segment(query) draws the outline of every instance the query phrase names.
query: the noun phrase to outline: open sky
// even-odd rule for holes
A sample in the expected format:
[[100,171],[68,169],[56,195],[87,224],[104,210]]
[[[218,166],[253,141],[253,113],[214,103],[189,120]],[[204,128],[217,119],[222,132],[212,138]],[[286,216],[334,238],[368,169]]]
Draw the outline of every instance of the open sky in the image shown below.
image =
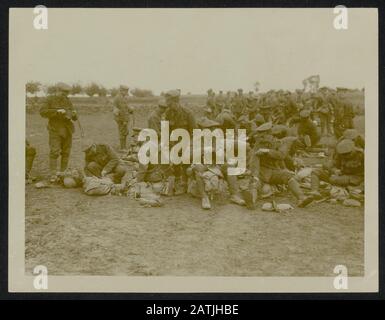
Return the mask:
[[10,44],[17,48],[17,54],[23,55],[23,69],[28,79],[50,84],[59,81],[71,83],[79,82],[83,84],[94,81],[110,88],[123,83],[129,86],[150,89],[157,93],[164,90],[179,88],[185,93],[203,93],[209,88],[216,90],[252,89],[255,81],[261,82],[261,90],[302,88],[302,79],[315,73],[321,75],[321,86],[361,88],[366,84],[362,76],[365,66],[364,60],[373,43],[366,41],[366,20],[359,10],[349,9],[349,30],[336,30],[333,26],[334,13],[331,9],[122,9],[48,9],[48,30],[35,30],[32,23],[34,16],[32,9],[15,9],[10,33]]

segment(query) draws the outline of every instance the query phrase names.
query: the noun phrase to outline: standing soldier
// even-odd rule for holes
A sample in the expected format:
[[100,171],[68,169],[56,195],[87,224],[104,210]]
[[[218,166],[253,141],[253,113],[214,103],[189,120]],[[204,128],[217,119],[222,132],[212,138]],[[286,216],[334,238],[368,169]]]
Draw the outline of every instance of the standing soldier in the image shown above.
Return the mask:
[[129,124],[132,120],[133,114],[133,110],[128,104],[128,87],[123,85],[119,86],[119,93],[115,98],[113,102],[113,110],[114,116],[118,126],[120,146],[120,148],[123,152],[126,151],[127,135],[131,134],[131,128],[129,128]]
[[[188,109],[180,105],[180,92],[177,90],[169,90],[165,95],[167,110],[165,114],[165,120],[169,121],[169,127],[171,132],[176,129],[184,129],[188,131],[191,136],[193,129],[197,128],[196,120],[193,113]],[[181,194],[186,192],[187,188],[187,178],[186,174],[185,169],[187,169],[186,165],[173,165],[173,172],[176,178],[175,183],[175,194]]]
[[207,92],[207,96],[206,107],[211,109],[212,110],[216,109],[215,108],[215,94],[212,89],[209,89]]
[[167,106],[166,101],[164,98],[159,101],[158,106],[150,115],[147,121],[148,125],[148,128],[152,129],[156,131],[159,139],[161,135],[161,121],[165,119],[165,113],[167,109]]
[[234,97],[233,102],[232,109],[233,107],[232,112],[235,116],[238,119],[241,115],[245,114],[247,109],[244,96],[243,95],[243,91],[242,89],[238,89],[238,94]]
[[220,90],[218,95],[215,100],[215,105],[214,116],[217,116],[223,109],[225,105],[226,101],[226,97],[224,95],[222,90]]
[[330,102],[332,106],[333,110],[334,118],[333,128],[335,136],[338,140],[341,137],[344,131],[344,125],[343,121],[344,115],[344,107],[342,102],[340,96],[333,93],[330,98]]
[[49,158],[50,160],[49,165],[51,177],[50,182],[57,182],[57,160],[61,154],[61,158],[60,171],[62,172],[66,170],[68,165],[72,144],[72,135],[74,131],[73,121],[77,121],[77,114],[73,107],[72,103],[68,97],[71,89],[69,85],[62,83],[57,83],[57,93],[53,95],[48,96],[40,110],[40,115],[45,118],[49,119],[48,123],[49,141],[50,151]]
[[355,114],[354,109],[352,104],[346,101],[344,101],[343,108],[343,125],[344,129],[353,129],[354,127],[353,120],[355,116]]
[[321,131],[321,136],[329,136],[331,133],[331,125],[332,107],[330,102],[329,99],[327,99],[321,98],[317,109],[320,121]]

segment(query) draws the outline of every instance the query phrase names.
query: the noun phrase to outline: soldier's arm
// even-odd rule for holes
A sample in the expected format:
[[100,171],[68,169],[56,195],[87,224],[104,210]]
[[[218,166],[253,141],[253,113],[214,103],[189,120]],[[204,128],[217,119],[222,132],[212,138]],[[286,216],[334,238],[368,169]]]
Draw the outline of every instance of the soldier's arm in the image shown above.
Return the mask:
[[53,108],[51,103],[50,98],[46,98],[44,102],[42,107],[40,109],[40,115],[45,118],[50,118],[54,117],[58,115],[57,110],[56,108]]
[[107,174],[113,171],[115,167],[119,164],[119,158],[115,152],[114,152],[110,146],[106,145],[105,147],[105,151],[109,159],[108,163],[107,163],[103,169],[104,173]]

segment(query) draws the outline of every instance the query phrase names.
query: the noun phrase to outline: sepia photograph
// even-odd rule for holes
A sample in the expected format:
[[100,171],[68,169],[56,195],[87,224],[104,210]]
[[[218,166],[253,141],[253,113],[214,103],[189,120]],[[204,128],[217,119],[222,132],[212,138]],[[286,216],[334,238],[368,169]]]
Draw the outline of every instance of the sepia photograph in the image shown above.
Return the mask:
[[9,47],[10,191],[9,227],[10,291],[176,291],[215,292],[376,291],[378,283],[378,117],[378,33],[377,10],[368,8],[284,8],[206,9],[51,8],[39,7],[10,9]]

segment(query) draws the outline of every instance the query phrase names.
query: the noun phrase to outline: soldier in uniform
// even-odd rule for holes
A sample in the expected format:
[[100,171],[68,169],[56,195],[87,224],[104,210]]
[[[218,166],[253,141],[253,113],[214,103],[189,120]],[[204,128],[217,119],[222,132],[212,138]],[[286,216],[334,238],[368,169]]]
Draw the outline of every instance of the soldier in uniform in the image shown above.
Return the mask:
[[100,178],[105,177],[109,177],[113,182],[118,184],[120,183],[124,184],[126,182],[124,178],[127,172],[127,168],[125,166],[120,160],[118,156],[110,146],[106,144],[99,144],[95,143],[90,140],[83,141],[82,149],[85,154],[85,165],[84,172],[86,176],[94,176]]
[[[169,123],[170,132],[176,129],[184,129],[188,131],[191,137],[193,129],[197,128],[196,120],[192,112],[188,109],[184,107],[180,104],[180,92],[177,90],[171,90],[165,93],[165,97],[167,106],[167,110],[165,114],[165,118]],[[185,169],[187,169],[186,165],[174,165],[173,170],[175,177],[175,184],[176,194],[184,193],[187,189],[187,178],[186,174]],[[171,143],[169,147],[172,147]]]
[[331,133],[331,125],[332,107],[330,103],[327,99],[321,97],[318,101],[317,108],[318,115],[320,120],[321,134],[323,136],[329,136]]
[[354,128],[353,120],[355,116],[355,114],[354,109],[352,104],[346,101],[343,104],[343,126],[345,130]]
[[48,118],[49,145],[50,147],[49,159],[50,159],[49,165],[51,177],[50,182],[57,182],[57,160],[61,155],[60,171],[63,172],[67,169],[72,145],[72,135],[74,131],[73,121],[77,121],[77,114],[73,107],[72,103],[68,97],[71,87],[63,83],[57,83],[57,93],[53,95],[48,96],[40,110],[40,115],[45,118]]
[[311,180],[312,194],[316,196],[320,196],[319,189],[319,184],[320,180],[325,181],[334,185],[346,187],[347,186],[357,186],[364,182],[364,154],[362,149],[357,148],[352,140],[348,139],[342,139],[336,146],[336,152],[333,159],[324,165],[322,169],[317,169],[312,171]]
[[288,156],[289,149],[287,145],[279,142],[271,133],[272,125],[270,121],[257,128],[256,142],[253,148],[252,155],[255,159],[253,162],[252,170],[253,175],[258,174],[259,180],[267,184],[274,185],[287,185],[289,189],[298,201],[297,205],[300,207],[304,207],[312,202],[312,197],[306,197],[300,187],[299,183],[295,178],[295,174],[287,169],[285,165],[285,160]]
[[313,147],[317,145],[320,139],[319,133],[318,132],[317,127],[314,123],[310,118],[310,110],[306,109],[305,109],[300,112],[300,119],[297,130],[298,134],[299,140],[304,146],[304,148],[308,148]]
[[115,120],[118,126],[119,138],[120,144],[120,148],[122,151],[126,151],[127,145],[127,135],[131,136],[131,128],[129,128],[129,123],[132,122],[133,112],[133,108],[128,105],[128,87],[123,85],[119,86],[119,92],[114,99],[113,104],[113,112]]
[[209,109],[210,109],[215,112],[216,106],[216,101],[215,94],[212,89],[210,89],[207,91],[207,95],[206,108]]
[[225,132],[226,129],[236,129],[237,127],[237,123],[234,118],[233,114],[231,112],[230,107],[227,103],[222,110],[217,116],[215,119],[215,121],[219,123],[219,127]]
[[242,89],[238,89],[238,93],[234,96],[232,103],[232,112],[236,118],[237,119],[242,115],[246,113],[247,113],[247,108],[245,99],[243,94],[243,90]]
[[[203,150],[202,155],[202,164],[194,164],[190,166],[187,171],[188,176],[195,181],[198,195],[201,199],[201,204],[203,209],[211,209],[210,197],[207,190],[210,186],[214,189],[219,188],[219,180],[223,180],[227,182],[228,190],[230,194],[230,201],[241,206],[245,205],[245,201],[241,197],[239,188],[238,177],[234,175],[228,175],[227,172],[228,166],[233,164],[231,159],[224,164],[216,164],[216,154],[215,141],[213,146],[210,150],[212,153],[212,164],[204,164],[203,157]],[[213,130],[220,127],[219,123],[209,120],[200,124],[201,128]],[[221,193],[222,190],[214,190]],[[215,181],[218,183],[209,183]]]
[[361,149],[364,150],[365,148],[365,138],[355,129],[346,129],[343,134],[341,138],[338,140],[340,141],[344,139],[348,139],[352,140],[355,144],[356,147]]
[[214,112],[213,117],[216,117],[223,109],[226,103],[226,97],[224,95],[222,90],[220,90],[218,95],[215,100],[215,108]]
[[263,116],[264,122],[264,123],[273,121],[272,120],[272,113],[271,106],[268,104],[265,104],[261,105],[259,114]]
[[166,100],[165,99],[161,99],[161,100],[158,104],[158,106],[150,115],[147,121],[148,123],[148,128],[155,130],[157,133],[159,138],[160,138],[161,130],[161,121],[165,119],[165,115],[167,108]]
[[180,128],[186,129],[191,135],[193,129],[197,128],[195,118],[192,112],[188,109],[184,107],[180,104],[180,92],[176,90],[171,90],[166,92],[165,96],[167,108],[165,115],[165,119],[169,121],[170,131]]

